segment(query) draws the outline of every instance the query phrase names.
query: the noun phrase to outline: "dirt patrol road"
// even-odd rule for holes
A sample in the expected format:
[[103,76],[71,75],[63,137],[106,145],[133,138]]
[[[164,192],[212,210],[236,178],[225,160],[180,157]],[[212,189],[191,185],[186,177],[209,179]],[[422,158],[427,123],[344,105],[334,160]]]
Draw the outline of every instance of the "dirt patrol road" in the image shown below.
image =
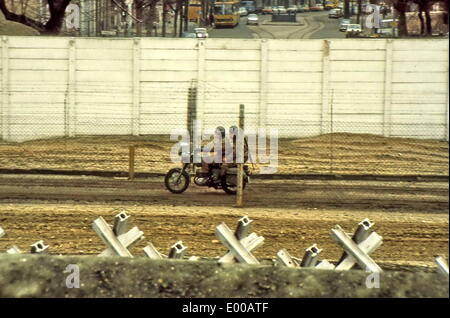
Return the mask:
[[227,250],[214,235],[215,227],[224,221],[232,229],[240,217],[247,215],[254,220],[253,231],[265,237],[264,245],[255,251],[255,257],[273,259],[279,249],[285,248],[294,256],[303,257],[304,249],[315,243],[324,250],[320,256],[331,261],[338,261],[342,251],[329,235],[333,225],[339,224],[348,232],[353,232],[358,222],[367,217],[376,223],[375,229],[383,238],[383,244],[373,255],[374,260],[386,268],[404,269],[434,267],[434,256],[439,254],[448,257],[449,239],[448,182],[400,182],[325,180],[255,180],[246,191],[246,207],[241,209],[233,208],[234,198],[219,191],[192,186],[182,195],[173,195],[165,189],[161,178],[134,180],[87,177],[0,175],[0,224],[8,234],[0,240],[0,250],[4,250],[15,244],[26,251],[33,242],[41,239],[50,246],[50,254],[79,255],[100,253],[105,247],[90,226],[95,218],[102,216],[111,224],[118,209],[125,208],[132,217],[132,223],[145,233],[145,239],[132,248],[132,254],[143,256],[142,248],[151,242],[163,253],[167,253],[171,245],[181,239],[188,248],[188,254],[211,258],[223,255]]

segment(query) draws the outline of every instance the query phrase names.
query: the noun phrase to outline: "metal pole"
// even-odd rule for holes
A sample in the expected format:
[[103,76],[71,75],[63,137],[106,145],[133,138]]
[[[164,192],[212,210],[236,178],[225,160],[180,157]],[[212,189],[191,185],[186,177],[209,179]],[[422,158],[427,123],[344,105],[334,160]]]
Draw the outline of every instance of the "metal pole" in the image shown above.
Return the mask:
[[[243,168],[244,164],[243,162],[237,164],[238,168],[237,175],[237,184],[236,205],[238,207],[243,207],[243,181],[244,173]],[[244,127],[245,109],[245,105],[241,103],[239,110],[239,133],[243,134],[244,132]],[[243,151],[242,147],[236,147],[237,151]],[[238,142],[239,138],[237,138],[236,142]],[[235,157],[239,157],[241,156],[237,156]]]
[[129,180],[134,180],[135,168],[135,146],[133,145],[134,146],[129,146]]

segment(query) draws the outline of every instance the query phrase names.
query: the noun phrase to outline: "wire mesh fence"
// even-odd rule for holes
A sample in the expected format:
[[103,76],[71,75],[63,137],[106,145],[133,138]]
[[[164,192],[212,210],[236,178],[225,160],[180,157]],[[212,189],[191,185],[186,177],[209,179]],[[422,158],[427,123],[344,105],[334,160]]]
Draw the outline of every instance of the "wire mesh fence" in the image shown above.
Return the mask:
[[[254,183],[246,188],[245,204],[256,207],[317,207],[322,206],[378,208],[417,208],[429,211],[448,211],[448,175],[449,149],[446,137],[446,123],[436,124],[425,120],[412,122],[390,121],[388,127],[380,120],[369,120],[374,116],[360,115],[361,120],[352,120],[328,110],[321,116],[322,120],[304,118],[297,115],[306,107],[296,103],[294,111],[267,112],[265,126],[267,134],[272,128],[277,130],[277,154],[276,169],[269,175],[261,173],[271,162],[261,162],[258,150],[261,146],[258,140],[255,151],[254,164],[248,162]],[[15,135],[15,141],[0,140],[0,173],[16,170],[65,174],[130,177],[130,163],[137,181],[160,182],[159,191],[164,191],[162,176],[172,168],[181,167],[181,163],[171,160],[171,152],[179,140],[168,134],[174,130],[191,130],[195,119],[200,121],[204,133],[211,133],[219,125],[228,128],[239,123],[239,103],[221,104],[220,108],[203,103],[195,90],[184,89],[171,95],[166,91],[167,110],[160,106],[157,112],[139,113],[138,118],[131,116],[129,111],[117,110],[120,105],[105,106],[103,110],[84,108],[86,113],[76,111],[73,118],[64,113],[53,115],[37,112],[30,106],[21,108],[22,113],[17,113],[10,118],[9,136]],[[255,133],[262,116],[250,104],[246,104],[245,127],[250,136]],[[396,182],[374,181],[371,177],[395,177]],[[271,135],[264,142],[267,155],[272,151]],[[417,178],[439,177],[437,181],[422,183]],[[183,101],[170,106],[173,96],[184,96]],[[203,202],[201,198],[195,196],[188,200]],[[91,90],[87,95],[96,96],[95,90]],[[133,147],[134,157],[130,157],[130,147]],[[137,130],[141,135],[133,135]]]
[[[279,138],[278,143],[278,163],[276,174],[296,175],[307,174],[396,175],[427,175],[448,176],[448,142],[440,140],[391,137],[385,137],[374,134],[345,132],[347,126],[350,131],[356,127],[364,127],[367,131],[379,124],[356,122],[334,122],[337,132],[294,138]],[[170,135],[154,134],[153,135],[137,136],[126,135],[110,136],[87,135],[73,137],[51,138],[21,142],[0,141],[0,168],[5,169],[42,169],[49,170],[127,172],[129,167],[129,146],[136,146],[135,165],[135,172],[162,174],[178,163],[171,160],[170,151],[177,144],[177,140],[171,140]],[[23,133],[28,136],[33,133],[24,125]],[[263,164],[256,162],[256,174]],[[290,125],[287,121],[282,129],[289,130]],[[101,125],[94,125],[96,130],[101,129]],[[172,125],[170,121],[159,125]],[[416,128],[411,124],[410,129]],[[118,121],[115,125],[121,126]],[[269,140],[267,144],[270,149]]]

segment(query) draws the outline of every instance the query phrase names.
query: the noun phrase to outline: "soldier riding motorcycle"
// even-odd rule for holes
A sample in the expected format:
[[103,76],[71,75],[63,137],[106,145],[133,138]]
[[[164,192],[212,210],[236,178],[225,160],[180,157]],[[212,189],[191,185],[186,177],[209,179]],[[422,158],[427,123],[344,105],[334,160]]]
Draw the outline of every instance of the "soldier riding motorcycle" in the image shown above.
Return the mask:
[[[230,163],[224,162],[229,157],[225,150],[232,150],[234,159],[236,146],[232,146],[225,144],[230,141],[225,138],[225,129],[222,127],[217,127],[215,133],[222,141],[221,154],[222,152],[222,162],[218,163],[213,162],[211,163],[206,162],[202,157],[202,163],[194,163],[194,153],[187,153],[189,160],[183,160],[182,168],[174,168],[168,171],[165,177],[165,186],[170,192],[178,194],[183,192],[189,187],[192,177],[195,184],[199,186],[205,186],[223,190],[228,194],[236,194],[237,188],[237,166],[234,162]],[[244,164],[243,187],[249,182],[250,171],[248,166]]]

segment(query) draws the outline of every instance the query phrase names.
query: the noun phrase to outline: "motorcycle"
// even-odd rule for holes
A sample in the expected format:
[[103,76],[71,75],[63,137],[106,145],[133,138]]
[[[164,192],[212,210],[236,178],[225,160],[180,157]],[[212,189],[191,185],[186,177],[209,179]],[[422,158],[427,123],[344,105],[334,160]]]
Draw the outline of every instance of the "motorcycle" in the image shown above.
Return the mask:
[[[192,176],[194,183],[198,186],[213,188],[218,190],[223,189],[227,194],[234,195],[237,191],[237,179],[238,167],[228,167],[224,175],[220,177],[221,163],[216,163],[210,164],[209,172],[207,173],[201,171],[202,163],[194,163],[194,154],[192,153],[187,154],[190,158],[189,163],[183,163],[182,168],[174,168],[169,170],[165,176],[165,187],[171,192],[177,194],[183,193],[190,186]],[[244,165],[243,170],[244,173],[243,178],[243,188],[245,188],[246,184],[250,182],[250,173],[248,165]]]

